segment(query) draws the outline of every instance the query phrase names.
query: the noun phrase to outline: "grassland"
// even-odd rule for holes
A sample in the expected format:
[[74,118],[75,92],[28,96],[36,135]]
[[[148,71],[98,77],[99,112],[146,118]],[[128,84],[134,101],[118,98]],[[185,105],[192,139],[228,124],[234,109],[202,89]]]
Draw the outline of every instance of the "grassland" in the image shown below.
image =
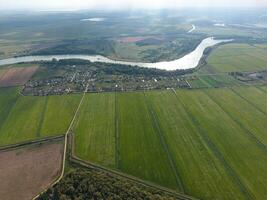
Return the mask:
[[56,97],[52,96],[48,97],[44,97],[22,96],[18,95],[18,88],[4,88],[0,89],[1,103],[2,105],[0,111],[0,144],[11,144],[27,140],[30,140],[42,137],[61,134],[65,133],[72,118],[76,109],[80,99],[80,95],[60,96]]
[[[178,190],[202,199],[266,199],[267,182],[265,177],[267,160],[266,141],[265,133],[267,116],[265,114],[267,108],[265,87],[255,88],[236,87],[232,89],[213,89],[165,91],[137,92],[127,93],[91,94],[87,95],[75,126],[76,152],[78,156],[84,159],[117,169],[124,172],[164,186]],[[111,153],[107,154],[107,148]]]
[[207,59],[208,65],[200,70],[200,72],[205,73],[223,72],[244,71],[254,71],[267,69],[267,51],[259,47],[254,45],[232,43],[234,44],[229,44],[221,46],[214,50],[211,54]]

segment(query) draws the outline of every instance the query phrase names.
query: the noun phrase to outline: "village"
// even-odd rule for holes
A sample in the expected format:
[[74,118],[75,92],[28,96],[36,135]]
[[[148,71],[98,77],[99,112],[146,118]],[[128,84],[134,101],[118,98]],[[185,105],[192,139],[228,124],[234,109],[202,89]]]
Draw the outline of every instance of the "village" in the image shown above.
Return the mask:
[[87,92],[96,92],[129,91],[152,90],[157,89],[180,88],[189,88],[188,82],[181,76],[173,76],[140,74],[136,75],[136,74],[112,72],[107,71],[103,66],[99,67],[91,64],[89,65],[80,64],[76,65],[69,65],[67,64],[63,66],[54,66],[52,69],[45,64],[45,67],[41,67],[41,69],[50,71],[50,74],[55,74],[52,76],[44,76],[40,78],[34,78],[28,81],[24,86],[22,92],[23,95],[43,96],[52,95],[59,95],[73,93],[79,93],[84,91],[88,84]]

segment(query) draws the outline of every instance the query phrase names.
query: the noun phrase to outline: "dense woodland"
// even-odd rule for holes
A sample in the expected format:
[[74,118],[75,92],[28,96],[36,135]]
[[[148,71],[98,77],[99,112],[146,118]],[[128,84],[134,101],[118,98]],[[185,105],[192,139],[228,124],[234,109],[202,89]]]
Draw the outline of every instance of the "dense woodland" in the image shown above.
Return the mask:
[[171,196],[163,192],[141,186],[122,178],[114,177],[116,176],[103,172],[99,172],[94,170],[76,169],[75,171],[71,172],[64,177],[59,183],[38,198],[40,200],[80,200],[85,199],[104,200],[120,200],[124,199],[133,200],[137,199],[154,200],[173,200],[177,198]]

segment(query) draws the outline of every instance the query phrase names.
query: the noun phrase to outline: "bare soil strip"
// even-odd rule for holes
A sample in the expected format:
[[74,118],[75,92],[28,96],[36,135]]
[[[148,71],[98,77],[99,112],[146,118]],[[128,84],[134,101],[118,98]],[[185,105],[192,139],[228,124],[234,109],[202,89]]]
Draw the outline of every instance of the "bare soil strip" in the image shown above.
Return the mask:
[[8,147],[12,149],[5,149],[0,152],[0,196],[1,199],[10,200],[28,200],[40,192],[51,184],[60,173],[62,165],[63,145],[62,140],[49,143],[42,143],[38,142],[33,145],[25,146],[19,148],[15,145]]
[[14,67],[7,69],[5,73],[1,76],[0,81],[0,87],[5,87],[22,85],[26,83],[35,72],[38,68],[37,66],[32,66],[30,67]]

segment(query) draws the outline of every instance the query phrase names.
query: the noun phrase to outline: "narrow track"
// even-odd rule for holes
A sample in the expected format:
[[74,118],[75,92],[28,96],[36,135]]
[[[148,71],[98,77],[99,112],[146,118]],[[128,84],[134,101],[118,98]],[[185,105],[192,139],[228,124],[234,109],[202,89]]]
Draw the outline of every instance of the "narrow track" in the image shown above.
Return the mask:
[[174,174],[176,182],[180,191],[183,193],[185,192],[184,190],[184,186],[182,182],[181,178],[178,171],[173,157],[170,151],[165,138],[162,132],[161,128],[159,124],[158,119],[154,110],[151,104],[148,101],[145,92],[143,92],[145,102],[149,112],[152,119],[153,125],[159,138],[165,152],[168,158],[170,166]]
[[[65,168],[66,159],[67,149],[68,140],[68,136],[72,128],[78,113],[82,104],[86,93],[88,88],[88,83],[81,99],[77,108],[70,124],[65,134],[64,139],[64,149],[62,163],[62,168],[60,176],[58,177],[56,181],[52,183],[49,187],[51,187],[58,183],[63,177],[64,176]],[[37,199],[42,194],[47,191],[48,188],[46,188],[46,189],[33,198],[33,200]]]
[[119,137],[118,122],[119,124],[118,115],[118,104],[117,91],[115,91],[115,115],[114,119],[115,117],[115,123],[114,121],[115,125],[115,165],[118,169],[119,167],[120,159],[119,144],[120,144],[119,141]]
[[267,113],[266,112],[262,110],[258,107],[252,102],[246,98],[242,96],[242,95],[232,88],[229,89],[239,97],[245,101],[257,110],[263,114],[267,116]]
[[203,91],[206,95],[209,98],[223,111],[226,115],[242,129],[247,135],[247,136],[255,142],[259,148],[261,148],[266,154],[267,152],[267,146],[259,139],[258,138],[254,133],[246,128],[242,123],[242,122],[225,110],[221,104],[205,91]]

